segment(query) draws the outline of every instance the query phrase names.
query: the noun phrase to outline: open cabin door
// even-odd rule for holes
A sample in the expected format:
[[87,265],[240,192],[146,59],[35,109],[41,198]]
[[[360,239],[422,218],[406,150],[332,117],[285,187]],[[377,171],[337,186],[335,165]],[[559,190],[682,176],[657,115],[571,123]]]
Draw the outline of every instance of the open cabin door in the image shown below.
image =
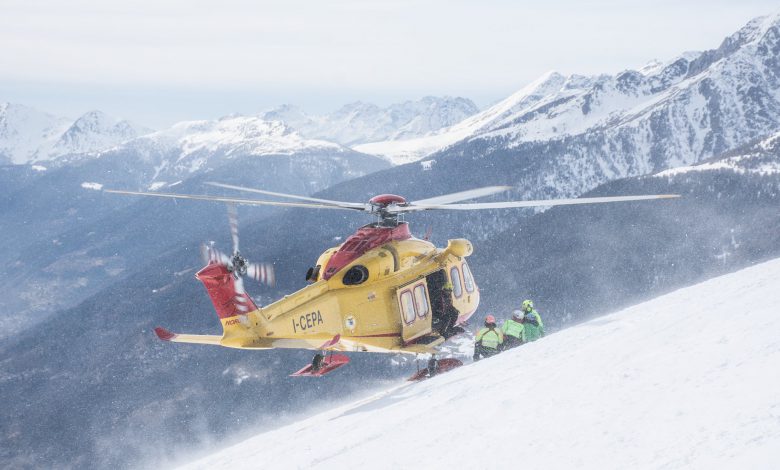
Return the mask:
[[402,329],[402,339],[404,343],[408,343],[431,332],[432,316],[432,312],[429,294],[425,277],[412,283],[399,287],[396,292],[401,319]]

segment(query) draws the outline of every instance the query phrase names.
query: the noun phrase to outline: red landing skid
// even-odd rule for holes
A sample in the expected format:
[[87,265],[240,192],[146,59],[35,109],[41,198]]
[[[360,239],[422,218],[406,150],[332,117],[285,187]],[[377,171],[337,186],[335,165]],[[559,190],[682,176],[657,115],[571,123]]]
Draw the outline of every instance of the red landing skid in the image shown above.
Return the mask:
[[[460,360],[453,358],[445,358],[438,360],[438,367],[436,372],[433,376],[441,374],[463,365],[463,364]],[[429,374],[428,367],[420,370],[415,374],[408,379],[408,381],[419,381],[424,380],[431,377]]]
[[292,377],[308,376],[315,377],[320,377],[348,363],[349,361],[349,357],[342,354],[329,354],[322,359],[320,366],[317,370],[313,370],[313,364],[309,364],[298,371],[290,375]]

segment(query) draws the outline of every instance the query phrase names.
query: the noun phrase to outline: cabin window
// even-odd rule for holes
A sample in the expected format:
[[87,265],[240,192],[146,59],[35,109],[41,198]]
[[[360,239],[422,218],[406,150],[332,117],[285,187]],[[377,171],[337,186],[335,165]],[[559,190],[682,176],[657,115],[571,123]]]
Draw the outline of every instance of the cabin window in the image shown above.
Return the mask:
[[455,297],[461,297],[462,293],[462,287],[460,273],[457,267],[452,267],[450,271],[451,282],[453,287],[453,293]]
[[416,314],[414,302],[411,291],[407,290],[400,295],[402,314],[403,312],[404,321],[408,324],[412,324],[415,320]]
[[425,286],[421,284],[414,288],[414,299],[416,304],[417,312],[418,316],[424,317],[428,314],[429,310],[429,304],[426,292]]
[[367,280],[369,276],[368,270],[365,266],[359,265],[355,265],[346,272],[343,277],[343,284],[348,285],[356,285],[361,284]]
[[310,282],[315,282],[318,280],[321,267],[321,265],[316,265],[316,266],[309,268],[306,275],[306,280]]
[[466,263],[463,263],[462,266],[464,282],[466,291],[470,293],[474,292],[475,286],[474,279],[469,267]]

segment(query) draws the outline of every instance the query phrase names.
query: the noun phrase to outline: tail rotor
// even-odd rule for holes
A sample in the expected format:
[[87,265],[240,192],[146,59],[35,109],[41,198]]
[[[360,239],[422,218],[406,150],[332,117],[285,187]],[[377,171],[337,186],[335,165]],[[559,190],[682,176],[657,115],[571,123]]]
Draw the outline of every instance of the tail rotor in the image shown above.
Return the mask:
[[254,263],[247,260],[239,251],[239,238],[237,208],[234,204],[228,204],[228,216],[233,247],[232,255],[228,255],[222,252],[214,246],[214,241],[207,244],[201,244],[201,256],[205,264],[222,264],[232,273],[235,280],[236,293],[240,296],[246,296],[242,276],[248,276],[259,283],[273,287],[275,283],[274,266],[270,263]]
[[271,286],[275,286],[275,275],[273,265],[266,263],[250,263],[247,267],[247,274],[258,283],[265,284]]
[[231,258],[227,255],[215,247],[213,241],[211,241],[207,244],[205,243],[201,243],[200,250],[201,256],[203,263],[207,265],[213,263],[221,264],[227,266],[230,264]]

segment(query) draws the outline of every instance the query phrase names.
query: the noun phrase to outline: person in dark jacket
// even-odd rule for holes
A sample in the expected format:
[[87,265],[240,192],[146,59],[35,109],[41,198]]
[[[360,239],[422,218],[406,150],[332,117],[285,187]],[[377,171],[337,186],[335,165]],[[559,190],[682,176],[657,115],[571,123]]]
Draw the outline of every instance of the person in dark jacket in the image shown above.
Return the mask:
[[451,282],[445,282],[441,288],[440,293],[434,308],[434,314],[432,328],[437,331],[446,339],[463,332],[463,328],[456,325],[459,316],[459,312],[454,306],[452,302],[452,294],[453,288]]

